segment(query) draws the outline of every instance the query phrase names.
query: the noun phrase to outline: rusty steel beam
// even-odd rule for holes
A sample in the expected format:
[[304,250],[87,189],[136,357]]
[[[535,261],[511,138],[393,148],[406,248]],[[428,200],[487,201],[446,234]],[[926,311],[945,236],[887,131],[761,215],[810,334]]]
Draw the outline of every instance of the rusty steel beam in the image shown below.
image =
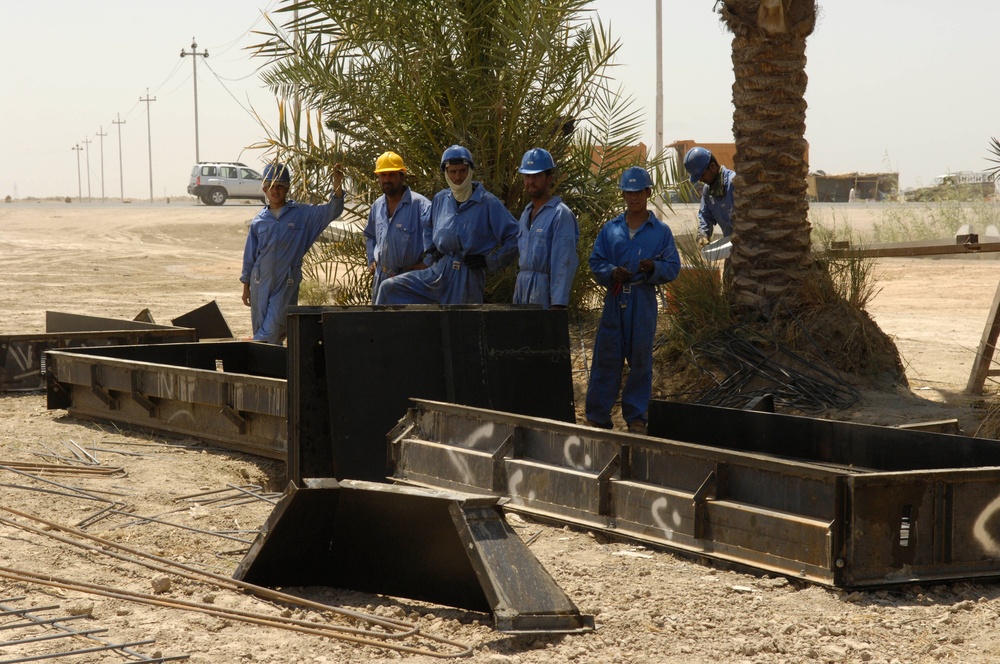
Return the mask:
[[238,451],[284,460],[287,453],[287,412],[286,351],[283,347],[251,342],[204,342],[200,343],[73,349],[47,352],[49,379],[47,393],[49,409],[62,408],[77,417],[118,422],[142,428],[187,435]]
[[663,435],[669,425],[671,439],[618,433],[505,413],[418,400],[390,436],[396,481],[508,498],[506,509],[590,528],[693,555],[769,571],[829,586],[864,587],[955,579],[1000,577],[1000,535],[994,525],[1000,509],[1000,442],[913,431],[702,406],[695,411],[655,401],[650,410],[650,433]]

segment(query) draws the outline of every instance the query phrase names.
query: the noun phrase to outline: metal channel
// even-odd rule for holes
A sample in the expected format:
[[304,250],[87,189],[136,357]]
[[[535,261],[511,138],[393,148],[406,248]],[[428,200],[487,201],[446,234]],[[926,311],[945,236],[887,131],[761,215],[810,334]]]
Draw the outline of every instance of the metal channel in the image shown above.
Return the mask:
[[284,460],[287,452],[287,411],[286,350],[282,347],[250,342],[199,343],[76,349],[48,352],[48,408],[64,408],[73,416],[118,422],[143,428],[191,436],[229,449]]
[[568,322],[565,311],[545,311],[540,308],[504,305],[478,306],[413,306],[399,307],[295,307],[289,311],[289,478],[296,481],[315,476],[383,481],[389,473],[385,432],[393,427],[414,397],[440,400],[572,422],[575,418]]
[[[994,522],[1000,507],[1000,467],[972,467],[964,469],[889,471],[853,466],[833,450],[839,442],[822,438],[813,442],[822,453],[809,454],[810,440],[798,440],[796,459],[757,449],[742,436],[747,429],[733,429],[747,450],[605,431],[523,416],[427,401],[418,401],[390,435],[395,479],[403,482],[510,498],[504,508],[593,529],[690,554],[790,576],[829,586],[858,587],[1000,575],[1000,532]],[[785,441],[789,435],[773,425],[768,434]],[[938,435],[887,430],[912,436]]]
[[84,321],[70,320],[70,314],[57,314],[59,323],[71,327],[89,327],[89,331],[72,329],[42,334],[0,335],[0,392],[37,391],[46,389],[44,355],[46,351],[78,347],[110,346],[132,344],[154,344],[192,342],[197,341],[197,331],[189,328],[169,327],[90,317],[81,317]]
[[582,632],[594,629],[593,616],[584,616],[505,521],[494,497],[350,480],[310,479],[301,488],[291,481],[254,544],[234,574],[233,578],[268,587],[321,585],[415,599],[493,614],[497,629],[506,632]]

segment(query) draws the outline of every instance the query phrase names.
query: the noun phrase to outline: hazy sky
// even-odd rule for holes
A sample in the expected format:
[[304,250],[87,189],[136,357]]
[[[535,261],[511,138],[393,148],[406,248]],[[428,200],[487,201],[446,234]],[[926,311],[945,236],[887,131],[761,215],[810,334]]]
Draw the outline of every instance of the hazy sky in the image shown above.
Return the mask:
[[[8,28],[0,45],[7,78],[0,113],[0,196],[77,196],[79,154],[82,192],[90,196],[101,197],[101,136],[103,128],[104,194],[111,199],[120,197],[118,133],[121,129],[122,177],[125,198],[145,200],[150,192],[146,104],[139,99],[150,94],[153,193],[156,197],[184,194],[195,151],[192,57],[180,57],[196,37],[199,53],[208,48],[209,58],[197,58],[199,141],[201,159],[237,160],[259,167],[260,154],[243,149],[264,137],[251,108],[272,122],[277,104],[254,73],[263,62],[244,49],[262,39],[250,31],[268,28],[261,13],[276,8],[278,1],[216,0],[153,2],[146,0],[3,0],[2,18]],[[807,134],[812,168],[832,172],[898,170],[902,187],[919,186],[950,170],[986,169],[990,136],[1000,137],[1000,87],[997,83],[995,34],[1000,8],[994,0],[939,1],[838,0],[821,3],[819,24],[808,42]],[[664,140],[732,141],[731,37],[721,25],[711,0],[664,1]],[[646,114],[645,143],[655,144],[655,4],[653,0],[597,0],[592,4],[622,42],[618,66],[612,71]]]

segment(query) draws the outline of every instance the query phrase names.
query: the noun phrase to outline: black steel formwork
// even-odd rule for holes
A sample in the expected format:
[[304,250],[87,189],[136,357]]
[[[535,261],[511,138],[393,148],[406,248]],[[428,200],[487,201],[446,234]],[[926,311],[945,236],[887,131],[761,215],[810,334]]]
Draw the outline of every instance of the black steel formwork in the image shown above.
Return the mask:
[[508,632],[582,632],[594,629],[593,617],[582,615],[504,519],[496,498],[354,480],[307,479],[301,488],[291,481],[251,548],[235,572],[233,577],[257,585],[279,587],[320,585],[410,598],[493,614],[496,628]]
[[144,428],[192,436],[226,448],[284,460],[287,453],[287,383],[285,379],[287,352],[283,347],[253,342],[202,342],[198,343],[168,344],[69,349],[47,352],[48,377],[47,404],[49,409],[61,408],[78,417],[113,421]]
[[420,306],[396,307],[294,307],[288,315],[289,379],[289,479],[297,482],[310,477],[383,481],[390,473],[385,435],[406,411],[411,398],[434,399],[572,422],[575,417],[567,312],[520,306]]
[[0,335],[0,392],[29,391],[38,391],[46,388],[46,376],[45,351],[69,348],[108,346],[131,344],[151,344],[193,342],[198,340],[197,330],[189,327],[172,327],[137,321],[124,320],[48,311],[46,315],[46,333]]
[[1000,576],[1000,442],[971,438],[710,407],[654,402],[650,409],[650,431],[670,438],[624,434],[510,414],[419,400],[390,436],[397,481],[508,498],[505,508],[605,532],[689,554],[835,586],[860,587]]

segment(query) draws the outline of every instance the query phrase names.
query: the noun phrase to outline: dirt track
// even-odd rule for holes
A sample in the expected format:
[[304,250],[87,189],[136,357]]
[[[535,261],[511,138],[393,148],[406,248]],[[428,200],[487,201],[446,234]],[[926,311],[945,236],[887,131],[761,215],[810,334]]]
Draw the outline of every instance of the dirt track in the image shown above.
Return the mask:
[[[601,629],[591,635],[547,638],[500,636],[484,616],[402,600],[317,589],[308,591],[314,598],[381,615],[416,620],[423,629],[473,646],[472,662],[485,664],[563,662],[604,663],[945,661],[986,663],[1000,660],[1000,638],[994,632],[1000,612],[1000,587],[965,583],[851,594],[717,569],[669,554],[513,518],[514,527],[583,612],[595,614]],[[177,202],[153,205],[12,204],[0,206],[0,333],[43,332],[45,310],[128,318],[148,307],[160,323],[215,299],[238,337],[249,335],[249,314],[240,301],[239,273],[246,223],[256,206],[231,205],[215,208]],[[105,465],[122,467],[122,474],[106,479],[56,477],[55,481],[95,491],[114,491],[130,513],[152,515],[183,508],[165,519],[201,530],[254,530],[269,513],[269,505],[259,502],[230,509],[196,506],[181,497],[234,485],[268,485],[283,469],[255,458],[208,449],[191,440],[153,438],[73,420],[60,411],[46,411],[43,395],[0,396],[0,461],[39,460],[38,455],[75,445],[112,451],[95,452]],[[895,259],[881,262],[884,280],[871,312],[884,330],[896,337],[915,395],[869,394],[846,418],[890,424],[958,416],[968,429],[979,416],[962,394],[1000,274],[993,259]],[[393,652],[196,613],[156,607],[0,578],[0,598],[25,595],[33,605],[55,604],[92,614],[80,623],[109,629],[108,638],[119,642],[153,638],[157,643],[137,650],[171,656],[188,652],[191,662],[379,662],[400,659]],[[160,574],[0,524],[0,567],[25,569],[150,593]],[[233,543],[152,523],[127,526],[119,516],[94,525],[89,532],[169,558],[207,566],[226,575],[240,558]],[[97,511],[86,501],[6,486],[0,489],[0,504],[70,525]],[[241,594],[174,577],[165,597],[279,615],[281,610]],[[671,223],[679,234],[692,224],[691,209],[681,209]],[[0,482],[27,486],[25,478],[0,472]],[[290,613],[310,621],[326,621],[315,612],[294,610]],[[405,655],[408,662],[438,661],[427,656]],[[121,661],[94,655],[79,662]]]

